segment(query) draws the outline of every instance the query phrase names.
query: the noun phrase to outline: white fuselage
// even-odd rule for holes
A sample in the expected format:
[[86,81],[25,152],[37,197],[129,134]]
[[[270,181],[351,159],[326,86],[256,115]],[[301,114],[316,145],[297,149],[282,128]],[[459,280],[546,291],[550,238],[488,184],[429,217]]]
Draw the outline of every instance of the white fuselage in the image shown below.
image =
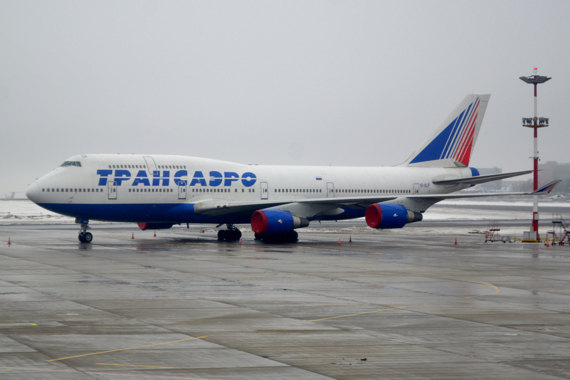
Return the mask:
[[[470,168],[384,167],[285,166],[263,165],[247,165],[224,161],[193,157],[169,155],[122,155],[94,154],[71,157],[59,167],[36,181],[28,191],[28,197],[43,207],[67,215],[79,218],[138,222],[150,220],[162,220],[160,214],[177,205],[194,205],[210,201],[247,202],[298,201],[328,198],[360,198],[390,196],[404,197],[414,194],[436,194],[453,192],[468,187],[464,185],[438,186],[433,184],[433,179],[451,179],[472,177]],[[203,222],[226,223],[225,217],[207,218],[190,215],[185,219],[177,212],[175,219],[169,211],[174,222]],[[241,216],[233,214],[228,222],[247,223],[250,213]],[[337,215],[334,219],[362,216],[363,214]]]

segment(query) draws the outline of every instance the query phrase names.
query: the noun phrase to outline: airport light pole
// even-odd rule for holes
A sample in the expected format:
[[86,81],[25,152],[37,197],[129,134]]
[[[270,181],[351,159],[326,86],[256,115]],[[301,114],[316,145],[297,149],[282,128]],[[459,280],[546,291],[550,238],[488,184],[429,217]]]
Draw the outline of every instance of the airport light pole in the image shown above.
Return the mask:
[[[548,127],[549,123],[548,118],[542,117],[538,117],[537,104],[537,90],[538,84],[544,83],[552,78],[550,77],[537,75],[537,68],[534,68],[534,75],[528,76],[521,76],[520,79],[526,83],[534,85],[534,117],[530,118],[526,117],[522,119],[522,127],[534,128],[533,151],[534,172],[533,179],[533,191],[538,190],[538,153],[537,132],[538,128]],[[538,195],[534,195],[532,221],[530,233],[528,239],[524,239],[528,241],[540,242],[538,227]]]

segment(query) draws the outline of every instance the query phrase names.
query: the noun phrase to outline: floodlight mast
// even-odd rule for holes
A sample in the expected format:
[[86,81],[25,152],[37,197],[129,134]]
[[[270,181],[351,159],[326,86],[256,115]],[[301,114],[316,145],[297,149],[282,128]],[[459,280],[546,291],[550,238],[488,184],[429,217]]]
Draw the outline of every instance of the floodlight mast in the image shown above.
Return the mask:
[[[533,191],[537,191],[538,187],[538,153],[537,132],[538,128],[548,127],[549,122],[548,118],[538,117],[537,104],[537,90],[538,84],[544,83],[552,78],[550,77],[537,75],[538,68],[534,68],[534,75],[528,76],[521,76],[520,79],[526,83],[534,85],[534,118],[523,118],[522,127],[534,128],[533,151],[533,160],[534,164],[533,177]],[[533,204],[533,210],[532,221],[529,240],[532,241],[539,242],[540,240],[538,225],[539,216],[538,215],[538,195],[534,195]]]

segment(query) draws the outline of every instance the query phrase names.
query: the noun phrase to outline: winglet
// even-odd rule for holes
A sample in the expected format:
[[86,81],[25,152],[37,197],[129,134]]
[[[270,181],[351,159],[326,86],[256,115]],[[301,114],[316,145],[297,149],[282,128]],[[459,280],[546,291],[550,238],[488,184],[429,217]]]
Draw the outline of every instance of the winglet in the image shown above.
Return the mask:
[[532,194],[540,194],[545,193],[550,194],[551,192],[557,184],[561,182],[561,180],[555,180],[550,182],[533,192]]

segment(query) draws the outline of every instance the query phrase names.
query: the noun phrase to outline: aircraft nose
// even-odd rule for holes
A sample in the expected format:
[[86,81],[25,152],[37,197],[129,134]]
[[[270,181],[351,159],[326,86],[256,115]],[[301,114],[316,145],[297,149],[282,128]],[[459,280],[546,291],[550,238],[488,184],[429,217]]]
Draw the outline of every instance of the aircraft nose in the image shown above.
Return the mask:
[[40,187],[37,181],[33,182],[28,188],[26,192],[26,197],[30,200],[36,203],[38,202],[38,199],[40,195],[41,191]]

